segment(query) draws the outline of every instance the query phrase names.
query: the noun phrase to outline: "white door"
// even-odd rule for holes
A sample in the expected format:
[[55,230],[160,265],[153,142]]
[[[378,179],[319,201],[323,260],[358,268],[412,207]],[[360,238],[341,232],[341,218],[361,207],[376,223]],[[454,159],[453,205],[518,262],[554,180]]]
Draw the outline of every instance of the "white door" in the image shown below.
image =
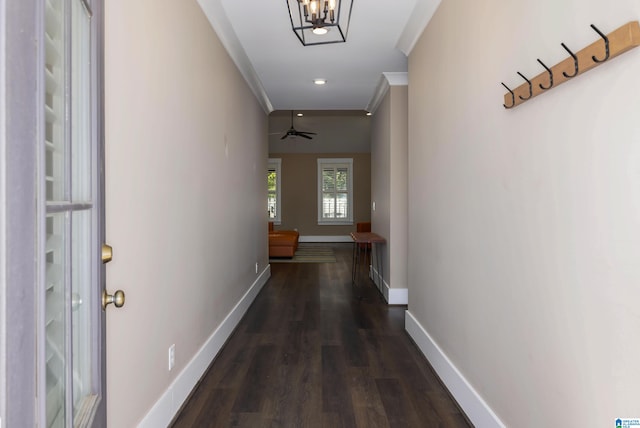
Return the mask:
[[43,122],[39,183],[40,221],[40,316],[38,342],[38,416],[41,425],[48,427],[106,427],[105,383],[105,318],[102,304],[104,285],[103,246],[104,228],[103,183],[101,35],[102,27],[98,21],[100,2],[88,0],[42,0],[44,4],[43,61]]

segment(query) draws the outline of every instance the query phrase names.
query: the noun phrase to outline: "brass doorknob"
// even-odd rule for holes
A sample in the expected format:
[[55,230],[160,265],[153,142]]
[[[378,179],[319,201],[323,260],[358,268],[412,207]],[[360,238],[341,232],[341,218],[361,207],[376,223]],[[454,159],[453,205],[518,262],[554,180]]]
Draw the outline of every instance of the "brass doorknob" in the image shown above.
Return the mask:
[[117,290],[113,295],[109,295],[105,290],[103,290],[102,299],[102,307],[104,311],[109,304],[113,303],[116,308],[119,308],[123,306],[125,302],[125,293],[121,290]]
[[102,263],[105,264],[111,261],[113,255],[113,251],[112,247],[107,244],[103,244],[102,247],[101,251],[101,255]]

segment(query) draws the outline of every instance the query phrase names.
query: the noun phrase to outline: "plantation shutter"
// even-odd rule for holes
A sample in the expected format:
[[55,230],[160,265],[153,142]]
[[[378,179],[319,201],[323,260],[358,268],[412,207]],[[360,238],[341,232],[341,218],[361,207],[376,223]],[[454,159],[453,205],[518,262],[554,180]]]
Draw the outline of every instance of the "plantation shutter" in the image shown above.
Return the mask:
[[349,205],[350,173],[348,165],[324,165],[322,168],[322,219],[347,219],[349,216]]
[[282,190],[281,187],[281,158],[268,158],[267,179],[268,205],[268,219],[276,224],[280,224],[282,218],[281,195]]
[[335,202],[336,180],[336,171],[334,167],[323,167],[322,172],[322,199],[323,203],[322,216],[325,219],[331,219],[335,218],[336,206]]
[[353,158],[318,158],[318,224],[349,225],[353,223]]
[[269,167],[267,172],[268,194],[268,216],[270,220],[274,219],[278,216],[277,197],[277,172],[275,167]]
[[349,175],[349,171],[347,167],[341,166],[336,168],[336,191],[335,195],[336,205],[336,214],[335,218],[340,219],[346,219],[348,216],[348,212],[349,208],[348,203]]
[[[64,381],[66,365],[66,316],[65,305],[66,301],[64,281],[65,273],[63,268],[65,255],[64,228],[64,213],[46,213],[46,250],[45,312],[46,403],[46,427],[65,427],[65,404],[66,386]],[[65,180],[65,85],[64,0],[45,0],[45,167],[46,181],[45,190],[47,202],[60,201],[64,199]]]

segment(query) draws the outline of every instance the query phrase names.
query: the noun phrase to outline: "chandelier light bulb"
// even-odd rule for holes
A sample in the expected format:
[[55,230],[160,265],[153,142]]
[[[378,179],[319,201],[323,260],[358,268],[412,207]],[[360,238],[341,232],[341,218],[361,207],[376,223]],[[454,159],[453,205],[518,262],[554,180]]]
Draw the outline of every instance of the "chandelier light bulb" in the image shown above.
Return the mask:
[[324,27],[316,27],[311,31],[316,35],[323,35],[327,34],[328,31],[329,30]]
[[332,24],[333,23],[335,22],[335,12],[336,0],[329,0],[328,5],[329,3],[329,18]]

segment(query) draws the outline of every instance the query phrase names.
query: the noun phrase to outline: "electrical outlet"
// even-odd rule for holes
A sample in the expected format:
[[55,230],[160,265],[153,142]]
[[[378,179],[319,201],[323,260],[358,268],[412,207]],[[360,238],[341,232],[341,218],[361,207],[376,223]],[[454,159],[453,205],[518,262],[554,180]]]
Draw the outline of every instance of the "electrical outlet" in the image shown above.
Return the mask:
[[258,262],[256,262],[255,267],[255,272],[257,275],[259,267],[259,266]]
[[175,344],[173,344],[169,347],[168,354],[168,370],[171,371],[175,364]]

